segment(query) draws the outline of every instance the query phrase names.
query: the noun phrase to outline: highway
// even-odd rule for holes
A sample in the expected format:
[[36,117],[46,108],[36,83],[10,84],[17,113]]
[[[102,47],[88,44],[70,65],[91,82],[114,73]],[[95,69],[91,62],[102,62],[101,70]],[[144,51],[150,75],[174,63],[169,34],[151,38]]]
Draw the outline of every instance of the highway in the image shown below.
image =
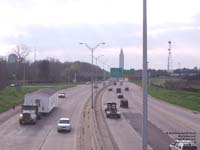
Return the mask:
[[[1,136],[0,145],[0,150],[57,150],[55,149],[61,150],[66,148],[71,150],[76,149],[77,141],[77,134],[79,127],[79,118],[83,107],[85,102],[86,102],[90,95],[90,86],[86,85],[81,85],[76,87],[65,90],[64,91],[66,94],[66,98],[59,99],[59,106],[55,109],[47,116],[42,116],[42,119],[37,122],[36,125],[26,125],[20,126],[18,122],[19,115],[18,113],[13,116],[6,121],[0,124],[0,138]],[[69,133],[57,133],[57,122],[60,117],[67,117],[71,118],[72,126],[72,131]]]
[[[148,104],[149,108],[148,111],[149,119],[148,124],[149,134],[148,138],[149,142],[149,149],[160,150],[167,150],[170,143],[181,134],[188,132],[196,133],[196,141],[199,148],[200,144],[200,125],[199,127],[200,119],[200,114],[192,112],[192,111],[157,100],[149,96],[148,98],[149,102]],[[129,100],[129,109],[123,108],[117,108],[122,114],[123,117],[120,120],[106,119],[110,129],[120,149],[132,150],[134,146],[134,150],[142,149],[141,145],[142,123],[142,88],[132,83],[127,82],[120,86],[119,84],[116,86],[112,85],[113,91],[106,90],[103,97],[103,104],[107,101],[116,101],[119,107],[120,101],[117,97],[116,91],[116,87],[122,87],[122,92],[125,98]],[[124,88],[129,87],[131,91],[125,91]]]
[[[91,92],[91,85],[82,85],[64,90],[62,91],[66,93],[66,98],[60,98],[58,107],[52,111],[49,115],[44,116],[34,125],[26,125],[20,126],[18,121],[19,117],[19,113],[14,114],[6,120],[4,114],[0,114],[0,120],[2,121],[0,124],[0,150],[54,150],[59,149],[82,150],[90,148],[97,149],[94,147],[104,147],[104,150],[118,149],[123,150],[142,150],[142,91],[141,87],[129,82],[124,82],[123,85],[111,85],[113,91],[108,91],[108,87],[100,93],[94,104],[94,111],[90,107],[91,98],[89,99]],[[198,149],[200,146],[200,113],[195,112],[176,106],[157,100],[149,95],[148,99],[149,101],[148,114],[149,118],[148,123],[149,134],[148,139],[149,143],[148,148],[150,150],[168,150],[168,146],[174,139],[178,137],[177,133],[191,132],[196,134],[196,138]],[[107,119],[104,113],[104,102],[111,101],[117,102],[118,108],[122,115],[121,119]],[[57,122],[60,117],[67,117],[71,118],[72,126],[72,131],[68,133],[57,133]],[[116,90],[117,86],[121,88],[125,99],[129,100],[129,109],[119,107],[120,101],[117,97]],[[125,87],[129,87],[129,91],[124,91]],[[79,135],[84,130],[84,135]]]

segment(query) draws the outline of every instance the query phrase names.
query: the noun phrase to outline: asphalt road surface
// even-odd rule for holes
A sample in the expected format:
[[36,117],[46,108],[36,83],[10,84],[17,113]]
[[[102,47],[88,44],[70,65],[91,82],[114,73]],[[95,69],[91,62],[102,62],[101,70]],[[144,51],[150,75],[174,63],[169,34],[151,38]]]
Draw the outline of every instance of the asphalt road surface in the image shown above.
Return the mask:
[[[56,149],[60,150],[64,149],[75,150],[77,145],[77,135],[79,132],[79,127],[81,126],[80,117],[85,103],[88,99],[91,93],[90,85],[82,85],[65,90],[66,98],[62,99],[59,99],[59,106],[48,115],[42,117],[42,119],[38,121],[36,125],[26,125],[20,126],[18,122],[19,116],[19,112],[5,120],[5,114],[2,118],[0,113],[0,120],[2,121],[0,124],[0,150],[56,150]],[[148,112],[149,118],[148,123],[149,135],[148,137],[149,141],[148,150],[168,150],[168,146],[173,140],[179,136],[183,136],[186,132],[195,133],[195,137],[199,150],[200,146],[200,113],[195,113],[189,110],[157,100],[149,96],[148,101],[149,99]],[[102,97],[102,105],[108,101],[116,101],[119,107],[120,100],[117,97],[116,88],[121,86],[123,95],[129,102],[129,108],[117,108],[122,114],[122,118],[117,120],[113,119],[106,119],[106,122],[116,143],[121,150],[142,150],[142,139],[141,135],[142,131],[142,89],[138,86],[132,83],[124,82],[124,84],[116,86],[112,85],[113,91],[105,91]],[[71,118],[72,124],[72,131],[68,133],[57,133],[57,122],[60,117],[67,117]],[[124,87],[129,87],[130,91],[124,91]]]
[[[189,110],[176,106],[157,100],[149,96],[148,99],[149,100],[148,105],[148,115],[149,119],[148,124],[149,134],[148,138],[149,142],[149,149],[160,150],[167,150],[170,143],[176,138],[180,138],[180,136],[188,136],[188,133],[192,133],[195,137],[197,144],[199,150],[200,146],[200,113],[195,113]],[[141,137],[142,133],[142,89],[138,86],[132,83],[124,82],[123,86],[118,84],[116,86],[112,85],[113,91],[106,91],[103,97],[103,103],[107,101],[113,101],[117,102],[118,106],[118,110],[121,112],[123,117],[119,120],[110,119],[106,119],[112,134],[118,145],[121,150],[125,149],[128,150],[137,150],[142,149],[142,141]],[[129,109],[123,108],[119,108],[120,101],[117,97],[116,90],[117,87],[122,87],[122,92],[124,96],[129,102]],[[129,86],[130,91],[125,91],[124,88]]]
[[[79,118],[84,104],[89,97],[90,93],[90,85],[80,85],[80,86],[64,90],[66,94],[66,98],[59,99],[59,106],[55,109],[48,115],[44,116],[34,125],[26,125],[20,126],[18,122],[19,115],[18,113],[4,122],[0,124],[0,150],[58,150],[67,149],[72,150],[76,149],[76,144],[77,135],[79,124]],[[60,117],[67,117],[71,118],[72,126],[72,131],[68,133],[57,133],[57,122]]]

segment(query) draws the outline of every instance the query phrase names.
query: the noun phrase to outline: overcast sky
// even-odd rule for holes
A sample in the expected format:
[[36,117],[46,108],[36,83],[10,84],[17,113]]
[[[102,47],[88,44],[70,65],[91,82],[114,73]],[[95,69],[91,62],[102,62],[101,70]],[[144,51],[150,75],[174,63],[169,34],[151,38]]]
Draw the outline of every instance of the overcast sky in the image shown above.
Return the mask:
[[[0,0],[0,55],[5,56],[13,52],[16,45],[21,44],[26,44],[32,51],[29,56],[29,60],[33,61],[34,57],[34,53],[33,49],[37,49],[37,59],[44,59],[48,57],[58,58],[61,61],[75,61],[77,60],[91,62],[91,52],[85,47],[78,42],[85,42],[92,47],[101,42],[106,42],[106,45],[102,45],[95,50],[94,56],[105,55],[99,59],[114,67],[118,67],[119,63],[119,57],[120,49],[123,48],[125,57],[125,69],[134,68],[138,69],[142,67],[142,0]],[[195,66],[200,67],[200,0],[148,0],[148,59],[150,68],[163,69],[167,69],[168,45],[168,41],[172,41],[172,58],[173,68],[185,67],[192,68]],[[103,65],[99,62],[101,66]]]

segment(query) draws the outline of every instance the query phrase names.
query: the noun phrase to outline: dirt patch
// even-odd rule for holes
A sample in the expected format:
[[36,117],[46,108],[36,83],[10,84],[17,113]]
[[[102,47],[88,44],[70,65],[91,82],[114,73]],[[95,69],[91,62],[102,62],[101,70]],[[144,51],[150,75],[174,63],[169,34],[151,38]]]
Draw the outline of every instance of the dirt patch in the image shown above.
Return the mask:
[[161,84],[153,83],[150,85],[157,87],[169,89],[174,89],[183,90],[196,92],[200,91],[200,81],[198,80],[178,80],[174,81],[165,81],[165,82]]

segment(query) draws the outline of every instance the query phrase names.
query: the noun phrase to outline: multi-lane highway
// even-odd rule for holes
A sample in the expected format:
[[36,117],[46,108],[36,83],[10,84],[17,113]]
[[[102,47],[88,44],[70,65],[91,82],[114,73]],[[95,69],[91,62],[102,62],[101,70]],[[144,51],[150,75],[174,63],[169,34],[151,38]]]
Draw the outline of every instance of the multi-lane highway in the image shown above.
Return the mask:
[[[153,98],[149,96],[148,109],[149,120],[148,122],[149,134],[148,138],[149,142],[149,149],[160,150],[167,150],[171,142],[176,138],[181,135],[183,135],[189,132],[195,133],[197,145],[200,146],[200,125],[199,127],[200,119],[200,113],[195,113],[189,110],[160,101]],[[116,101],[119,107],[120,101],[117,97],[116,90],[117,86],[122,88],[122,92],[124,96],[129,102],[129,108],[127,109],[118,107],[119,111],[122,113],[123,117],[119,120],[107,119],[107,122],[112,133],[117,143],[121,149],[142,149],[141,145],[142,125],[142,88],[132,83],[127,82],[122,85],[112,86],[113,91],[106,90],[103,97],[103,103],[107,101]],[[129,87],[131,91],[124,91],[125,87]]]
[[[36,125],[28,125],[20,126],[18,122],[19,114],[16,114],[0,125],[0,138],[1,136],[0,145],[0,150],[57,150],[55,149],[61,150],[66,148],[71,150],[76,149],[76,141],[77,137],[76,136],[78,131],[79,123],[79,119],[83,105],[86,102],[90,95],[90,87],[86,85],[82,85],[69,89],[63,91],[66,93],[66,98],[62,99],[59,99],[59,104],[57,108],[52,111],[49,115],[43,116],[41,120],[38,121]],[[60,117],[67,117],[71,118],[72,126],[72,130],[69,134],[57,133],[57,122]]]
[[[0,120],[2,121],[0,124],[0,150],[53,150],[57,149],[61,150],[63,149],[78,150],[91,148],[96,149],[105,148],[103,149],[138,150],[142,150],[142,91],[141,87],[129,82],[124,82],[123,85],[111,85],[113,91],[108,91],[108,86],[97,95],[93,111],[90,107],[91,85],[82,85],[68,89],[62,91],[66,93],[66,98],[59,99],[59,104],[57,108],[53,110],[48,116],[42,116],[42,119],[38,121],[36,125],[26,125],[20,126],[18,122],[19,113],[13,114],[12,112],[12,116],[5,120],[5,114],[0,114]],[[149,133],[148,139],[149,143],[148,148],[150,150],[167,150],[170,143],[178,136],[176,133],[182,134],[186,132],[196,133],[196,139],[198,147],[200,146],[200,113],[195,112],[157,100],[149,96],[149,108],[148,113],[149,119],[148,123]],[[119,119],[110,119],[106,118],[103,108],[104,103],[108,101],[113,101],[117,103],[118,109],[123,116]],[[67,117],[71,118],[72,124],[72,131],[68,133],[57,133],[57,122],[60,117]],[[119,107],[120,100],[117,98],[116,89],[117,87],[121,87],[123,96],[129,101],[129,109]],[[129,87],[129,91],[124,91],[125,87]]]

